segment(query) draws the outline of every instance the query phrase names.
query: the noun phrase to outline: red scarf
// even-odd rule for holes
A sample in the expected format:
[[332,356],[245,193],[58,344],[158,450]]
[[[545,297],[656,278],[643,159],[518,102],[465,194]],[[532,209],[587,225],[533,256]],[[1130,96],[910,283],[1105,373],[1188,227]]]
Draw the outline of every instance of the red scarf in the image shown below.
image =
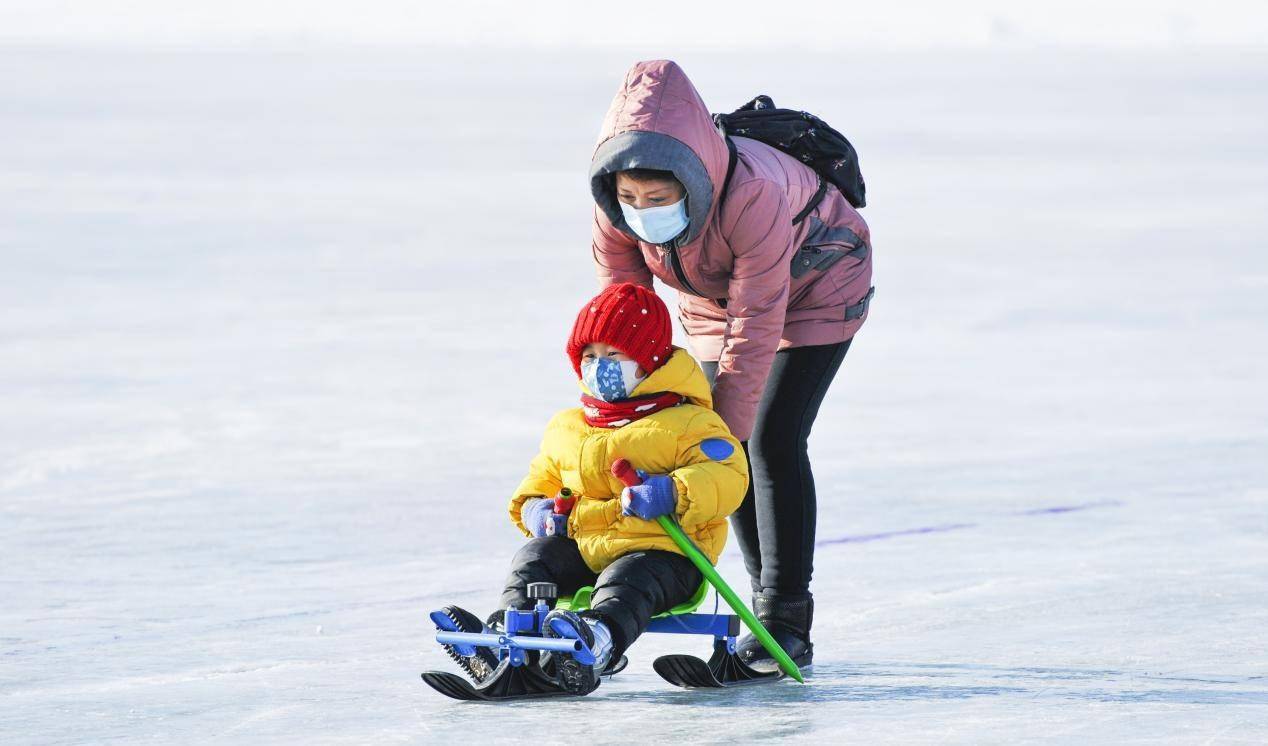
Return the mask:
[[678,405],[684,401],[684,396],[671,392],[666,392],[612,402],[608,402],[585,394],[581,395],[584,416],[587,423],[593,427],[618,428],[659,411]]

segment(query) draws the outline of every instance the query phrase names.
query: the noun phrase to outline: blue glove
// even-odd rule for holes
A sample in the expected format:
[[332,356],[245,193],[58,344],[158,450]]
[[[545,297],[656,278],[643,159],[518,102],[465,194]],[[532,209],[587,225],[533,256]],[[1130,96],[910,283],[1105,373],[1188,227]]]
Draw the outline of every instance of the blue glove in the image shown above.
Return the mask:
[[677,505],[677,489],[672,477],[665,475],[646,476],[643,484],[626,488],[622,491],[621,500],[624,515],[637,516],[646,520],[653,520],[660,516],[675,512]]
[[554,500],[538,498],[527,500],[522,504],[520,514],[522,522],[534,537],[540,538],[548,536],[568,536],[567,526],[568,516],[554,513]]

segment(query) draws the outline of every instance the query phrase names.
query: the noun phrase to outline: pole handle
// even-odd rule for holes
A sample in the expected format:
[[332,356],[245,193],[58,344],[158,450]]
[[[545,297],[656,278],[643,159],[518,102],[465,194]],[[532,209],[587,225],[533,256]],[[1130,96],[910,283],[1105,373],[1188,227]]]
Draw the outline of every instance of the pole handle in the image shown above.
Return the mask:
[[629,487],[637,486],[642,484],[642,480],[638,476],[637,472],[627,459],[622,458],[614,461],[611,467],[612,474],[625,485]]
[[563,487],[553,500],[553,513],[561,515],[568,515],[572,509],[576,500],[575,496],[569,488]]

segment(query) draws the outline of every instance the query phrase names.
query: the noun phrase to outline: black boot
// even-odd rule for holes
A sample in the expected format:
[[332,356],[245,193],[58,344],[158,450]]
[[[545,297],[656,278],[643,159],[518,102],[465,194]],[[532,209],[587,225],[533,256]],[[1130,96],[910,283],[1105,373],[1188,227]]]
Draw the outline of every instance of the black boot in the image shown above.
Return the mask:
[[[782,596],[764,593],[753,596],[753,608],[757,617],[799,668],[810,666],[813,661],[813,646],[809,638],[813,617],[813,597],[809,594],[802,596]],[[748,635],[739,641],[737,653],[741,660],[752,668],[762,672],[779,670],[779,665],[754,636]]]

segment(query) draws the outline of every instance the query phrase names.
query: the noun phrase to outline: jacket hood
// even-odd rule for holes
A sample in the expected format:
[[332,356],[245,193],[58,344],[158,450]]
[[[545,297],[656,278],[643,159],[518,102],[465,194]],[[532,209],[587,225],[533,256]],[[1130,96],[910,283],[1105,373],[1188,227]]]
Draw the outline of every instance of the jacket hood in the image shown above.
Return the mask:
[[725,178],[729,156],[725,141],[698,92],[681,68],[672,60],[655,60],[637,63],[629,70],[606,115],[590,169],[591,191],[596,203],[616,228],[641,241],[624,220],[611,181],[611,174],[631,168],[670,170],[686,188],[689,226],[673,243],[677,246],[689,243],[702,233],[716,207],[716,196]]
[[[674,347],[669,360],[649,375],[631,392],[631,396],[642,396],[667,392],[672,392],[685,397],[689,403],[712,409],[712,395],[711,388],[700,366],[685,349]],[[577,382],[584,393],[594,395],[582,381]]]

